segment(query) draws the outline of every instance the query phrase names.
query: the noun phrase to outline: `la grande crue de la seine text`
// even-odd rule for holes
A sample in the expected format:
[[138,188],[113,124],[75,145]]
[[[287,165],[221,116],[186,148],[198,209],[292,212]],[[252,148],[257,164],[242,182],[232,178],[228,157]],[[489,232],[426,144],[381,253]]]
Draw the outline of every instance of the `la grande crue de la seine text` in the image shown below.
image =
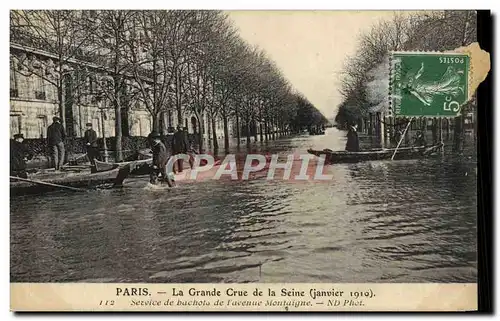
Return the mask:
[[[224,296],[233,297],[257,297],[266,295],[276,297],[304,297],[308,296],[313,299],[321,297],[340,297],[344,296],[345,291],[332,288],[327,290],[312,288],[307,291],[306,290],[291,288],[282,288],[277,291],[270,288],[256,288],[252,291],[230,287],[224,290],[214,288],[210,289],[200,289],[193,287],[186,291],[185,289],[179,289],[174,287],[171,292],[171,296],[176,297],[183,297],[187,296],[192,297],[220,297]],[[151,290],[147,288],[120,288],[116,288],[116,296],[150,296],[153,294]],[[346,293],[351,297],[357,298],[364,297],[370,298],[375,296],[370,288],[365,291],[350,291]]]

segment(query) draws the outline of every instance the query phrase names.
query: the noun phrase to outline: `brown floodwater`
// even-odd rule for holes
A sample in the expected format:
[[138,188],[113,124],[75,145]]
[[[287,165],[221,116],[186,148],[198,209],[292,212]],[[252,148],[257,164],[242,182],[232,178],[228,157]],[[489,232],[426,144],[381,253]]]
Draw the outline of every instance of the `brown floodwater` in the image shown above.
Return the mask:
[[[459,157],[450,153],[423,160],[366,162],[354,164],[334,164],[325,167],[324,172],[333,176],[332,180],[326,183],[304,182],[296,183],[279,180],[266,180],[264,174],[247,181],[211,180],[181,184],[175,189],[149,188],[145,179],[132,179],[123,189],[80,193],[55,192],[47,195],[11,198],[10,231],[11,282],[435,282],[475,282],[477,274],[476,235],[477,200],[476,195],[476,153],[469,141],[466,156]],[[331,127],[324,136],[301,136],[274,141],[258,148],[271,153],[305,153],[308,148],[342,150],[345,144],[345,133]],[[361,137],[365,145],[370,141]]]

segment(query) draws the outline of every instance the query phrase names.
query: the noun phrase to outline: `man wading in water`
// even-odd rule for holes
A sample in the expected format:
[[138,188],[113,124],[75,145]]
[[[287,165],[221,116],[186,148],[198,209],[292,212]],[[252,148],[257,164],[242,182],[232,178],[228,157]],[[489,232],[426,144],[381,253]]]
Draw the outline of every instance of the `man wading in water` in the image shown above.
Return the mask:
[[172,179],[167,171],[167,164],[170,156],[165,145],[161,140],[161,136],[158,132],[153,132],[149,135],[153,157],[152,164],[152,170],[150,176],[150,184],[156,184],[160,178],[160,182],[166,182],[169,187],[173,187],[174,183]]

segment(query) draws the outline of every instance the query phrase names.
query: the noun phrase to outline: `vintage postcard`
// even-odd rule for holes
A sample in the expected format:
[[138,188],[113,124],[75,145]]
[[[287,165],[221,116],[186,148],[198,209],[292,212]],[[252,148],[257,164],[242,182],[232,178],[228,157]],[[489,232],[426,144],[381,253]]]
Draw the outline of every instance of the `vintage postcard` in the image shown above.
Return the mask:
[[483,108],[478,88],[490,71],[490,54],[483,48],[478,20],[489,19],[489,12],[448,10],[440,11],[241,11],[203,10],[12,10],[10,19],[10,311],[474,311],[478,309],[477,195],[478,167],[478,109]]

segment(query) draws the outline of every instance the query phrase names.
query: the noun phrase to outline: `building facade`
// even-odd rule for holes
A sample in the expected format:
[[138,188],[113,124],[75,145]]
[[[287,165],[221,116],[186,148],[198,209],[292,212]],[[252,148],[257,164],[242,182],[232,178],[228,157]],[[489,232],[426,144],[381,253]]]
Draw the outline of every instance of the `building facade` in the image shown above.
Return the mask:
[[[58,92],[57,82],[51,77],[47,66],[52,65],[55,58],[48,53],[11,43],[10,48],[10,134],[12,139],[14,134],[22,133],[25,138],[40,139],[46,138],[47,127],[51,124],[53,116],[59,116],[59,101],[61,96]],[[77,85],[72,84],[71,76],[63,82],[63,91],[65,106],[65,112],[66,130],[69,136],[82,137],[85,130],[85,124],[90,122],[100,137],[111,137],[115,135],[115,111],[108,99],[101,99],[96,93],[96,83],[100,68],[89,64],[86,68],[92,72],[86,74],[86,78]],[[151,115],[141,103],[137,102],[130,107],[122,110],[122,136],[147,136],[153,128],[153,121]],[[166,133],[169,127],[186,126],[191,134],[198,130],[195,115],[189,112],[187,107],[182,105],[180,118],[176,110],[168,110],[163,113],[160,123]],[[211,139],[208,120],[206,116],[202,114],[204,140]],[[221,120],[217,120],[216,129],[216,135],[219,139],[223,139],[224,132]],[[233,124],[229,122],[229,135],[233,136]],[[179,118],[183,119],[182,124],[177,123]],[[30,60],[29,66],[24,62]]]

